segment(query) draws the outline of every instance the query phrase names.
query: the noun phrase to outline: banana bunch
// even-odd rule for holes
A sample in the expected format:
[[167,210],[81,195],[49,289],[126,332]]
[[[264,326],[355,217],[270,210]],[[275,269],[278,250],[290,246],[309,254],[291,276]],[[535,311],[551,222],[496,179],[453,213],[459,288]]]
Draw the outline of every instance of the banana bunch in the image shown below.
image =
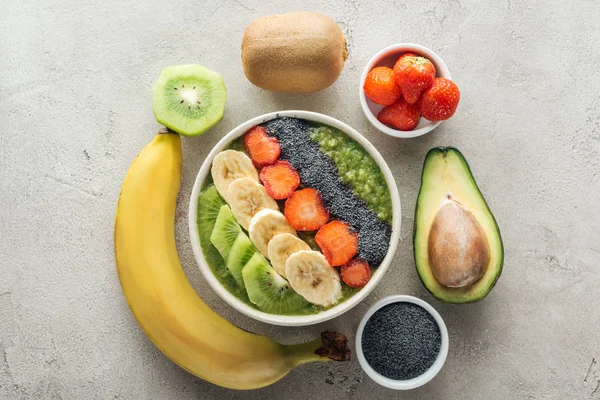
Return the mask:
[[314,341],[295,345],[282,345],[266,337],[242,330],[221,317],[205,304],[190,285],[181,266],[176,249],[174,233],[174,219],[181,172],[181,143],[178,135],[163,130],[142,150],[129,169],[123,184],[117,207],[114,238],[116,265],[122,288],[130,308],[144,332],[165,355],[190,373],[220,386],[235,389],[253,389],[263,387],[278,381],[297,365],[315,361],[346,360],[350,357],[346,337],[334,332],[325,332]]

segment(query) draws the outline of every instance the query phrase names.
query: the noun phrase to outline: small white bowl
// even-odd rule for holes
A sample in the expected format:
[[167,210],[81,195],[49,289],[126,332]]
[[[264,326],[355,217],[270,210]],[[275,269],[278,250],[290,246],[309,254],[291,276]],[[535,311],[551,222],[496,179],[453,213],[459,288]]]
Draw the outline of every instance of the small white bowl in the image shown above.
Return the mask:
[[[437,311],[428,303],[416,297],[405,295],[393,295],[384,298],[371,307],[366,313],[362,319],[357,330],[355,341],[356,343],[356,352],[360,365],[369,377],[379,384],[390,389],[401,390],[407,390],[417,388],[426,384],[438,374],[446,360],[449,346],[448,332],[445,323]],[[368,363],[364,355],[362,347],[362,337],[364,328],[367,322],[375,312],[387,305],[399,302],[404,302],[413,303],[420,306],[430,313],[436,321],[439,327],[441,335],[441,344],[440,351],[436,359],[432,365],[426,372],[419,376],[408,380],[396,380],[385,377],[374,370]]]
[[401,54],[407,52],[414,52],[429,59],[434,65],[436,70],[436,76],[451,79],[450,73],[444,61],[433,51],[421,45],[409,43],[402,43],[387,47],[376,54],[367,64],[360,79],[359,96],[362,109],[366,117],[375,128],[382,132],[391,136],[402,138],[412,138],[424,135],[437,127],[442,121],[432,121],[422,118],[416,128],[411,131],[403,131],[394,129],[380,122],[376,117],[383,107],[371,101],[365,94],[363,88],[367,75],[373,68],[383,66],[392,68]]
[[[383,158],[370,142],[354,129],[338,120],[327,115],[306,111],[290,110],[265,114],[252,119],[238,126],[222,138],[212,150],[205,160],[196,178],[191,195],[188,217],[190,240],[195,258],[204,277],[212,288],[224,301],[237,310],[250,317],[263,322],[283,326],[305,326],[320,323],[341,315],[355,306],[369,294],[381,280],[392,260],[400,237],[401,217],[401,209],[399,193],[392,173]],[[326,124],[342,131],[355,140],[371,155],[384,175],[390,194],[392,202],[392,231],[388,251],[381,265],[376,269],[367,285],[348,300],[318,314],[293,316],[269,314],[258,310],[246,304],[237,298],[221,285],[206,262],[200,245],[197,227],[197,205],[201,187],[210,173],[212,162],[215,156],[226,147],[235,139],[241,136],[250,128],[267,121],[282,116],[294,117]]]

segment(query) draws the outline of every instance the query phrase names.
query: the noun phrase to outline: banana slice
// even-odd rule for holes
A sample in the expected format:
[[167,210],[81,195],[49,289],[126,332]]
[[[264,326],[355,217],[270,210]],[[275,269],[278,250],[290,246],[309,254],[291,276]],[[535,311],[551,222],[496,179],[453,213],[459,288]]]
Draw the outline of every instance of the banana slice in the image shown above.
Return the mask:
[[292,234],[286,233],[275,235],[268,243],[268,256],[274,269],[285,278],[286,261],[292,254],[302,250],[310,250],[310,246],[305,242]]
[[228,202],[228,187],[233,181],[240,178],[247,177],[258,183],[258,173],[251,160],[248,156],[242,152],[233,150],[227,150],[221,152],[214,158],[211,170],[211,174],[216,188],[221,196]]
[[267,192],[264,186],[256,182],[251,178],[246,177],[239,178],[230,183],[227,193],[228,202],[232,211],[238,222],[244,229],[248,230],[251,219],[256,213],[264,209],[271,209],[279,211],[279,207],[277,203]]
[[255,214],[251,220],[248,230],[250,238],[260,253],[264,256],[268,258],[268,245],[271,239],[277,235],[283,233],[288,233],[295,236],[297,235],[295,230],[290,226],[285,217],[281,212],[270,209],[264,209]]
[[336,269],[330,266],[324,256],[320,252],[309,250],[301,250],[291,255],[286,262],[286,276],[289,283],[295,291],[311,303],[325,307],[335,304],[342,296],[342,289],[339,275]]

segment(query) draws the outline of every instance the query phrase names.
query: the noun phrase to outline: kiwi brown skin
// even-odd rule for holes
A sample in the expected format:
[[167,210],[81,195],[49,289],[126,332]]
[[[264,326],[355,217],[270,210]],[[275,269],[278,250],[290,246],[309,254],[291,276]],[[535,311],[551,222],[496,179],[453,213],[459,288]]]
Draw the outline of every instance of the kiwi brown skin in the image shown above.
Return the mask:
[[346,40],[340,27],[328,17],[319,13],[306,11],[267,16],[255,20],[247,28],[242,39],[242,64],[247,78],[255,85],[263,89],[282,92],[311,93],[325,89],[335,82],[341,73],[347,58]]

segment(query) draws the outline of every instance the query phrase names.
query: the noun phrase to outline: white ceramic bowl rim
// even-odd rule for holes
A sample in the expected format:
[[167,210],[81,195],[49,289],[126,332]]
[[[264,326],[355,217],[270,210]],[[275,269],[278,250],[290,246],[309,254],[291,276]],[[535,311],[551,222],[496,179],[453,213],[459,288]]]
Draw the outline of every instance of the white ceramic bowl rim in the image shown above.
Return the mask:
[[[448,334],[446,326],[442,318],[436,310],[428,303],[418,298],[407,295],[394,295],[383,298],[370,308],[363,317],[358,327],[355,340],[357,357],[361,366],[368,376],[376,382],[385,387],[398,390],[407,390],[419,387],[427,383],[436,376],[443,366],[447,357],[449,342]],[[412,379],[401,381],[388,378],[375,371],[368,363],[364,355],[362,347],[362,336],[364,328],[367,322],[375,312],[387,305],[399,302],[406,302],[413,303],[422,307],[430,313],[436,321],[439,327],[441,335],[441,344],[440,351],[433,364],[426,372],[419,376]]]
[[421,45],[410,43],[401,43],[386,47],[372,57],[365,67],[360,80],[359,91],[359,97],[362,109],[369,122],[378,130],[388,135],[401,138],[412,138],[424,135],[437,127],[442,121],[431,122],[423,127],[409,131],[402,131],[394,129],[380,122],[370,109],[367,98],[364,92],[363,87],[367,74],[384,58],[394,52],[401,52],[413,51],[418,54],[425,56],[433,62],[436,67],[436,76],[451,79],[450,73],[445,63],[435,52],[428,48]]
[[[366,297],[375,287],[379,283],[390,264],[396,250],[400,235],[401,219],[401,211],[400,198],[394,178],[389,168],[383,158],[370,142],[354,129],[338,120],[323,114],[313,112],[297,110],[288,110],[269,113],[256,117],[238,126],[222,138],[212,150],[205,160],[196,178],[191,195],[188,213],[189,232],[191,244],[195,258],[205,279],[215,292],[228,304],[245,315],[260,321],[276,325],[287,326],[305,326],[323,322],[340,315],[352,308]],[[373,274],[371,279],[366,286],[348,300],[318,314],[293,316],[269,314],[258,310],[246,304],[237,298],[221,285],[206,262],[200,246],[199,235],[197,228],[197,206],[201,187],[210,172],[213,158],[235,139],[245,133],[249,128],[272,119],[283,116],[294,117],[326,124],[345,132],[348,136],[360,143],[376,162],[384,175],[391,196],[393,217],[392,224],[392,232],[388,251],[382,263]]]

